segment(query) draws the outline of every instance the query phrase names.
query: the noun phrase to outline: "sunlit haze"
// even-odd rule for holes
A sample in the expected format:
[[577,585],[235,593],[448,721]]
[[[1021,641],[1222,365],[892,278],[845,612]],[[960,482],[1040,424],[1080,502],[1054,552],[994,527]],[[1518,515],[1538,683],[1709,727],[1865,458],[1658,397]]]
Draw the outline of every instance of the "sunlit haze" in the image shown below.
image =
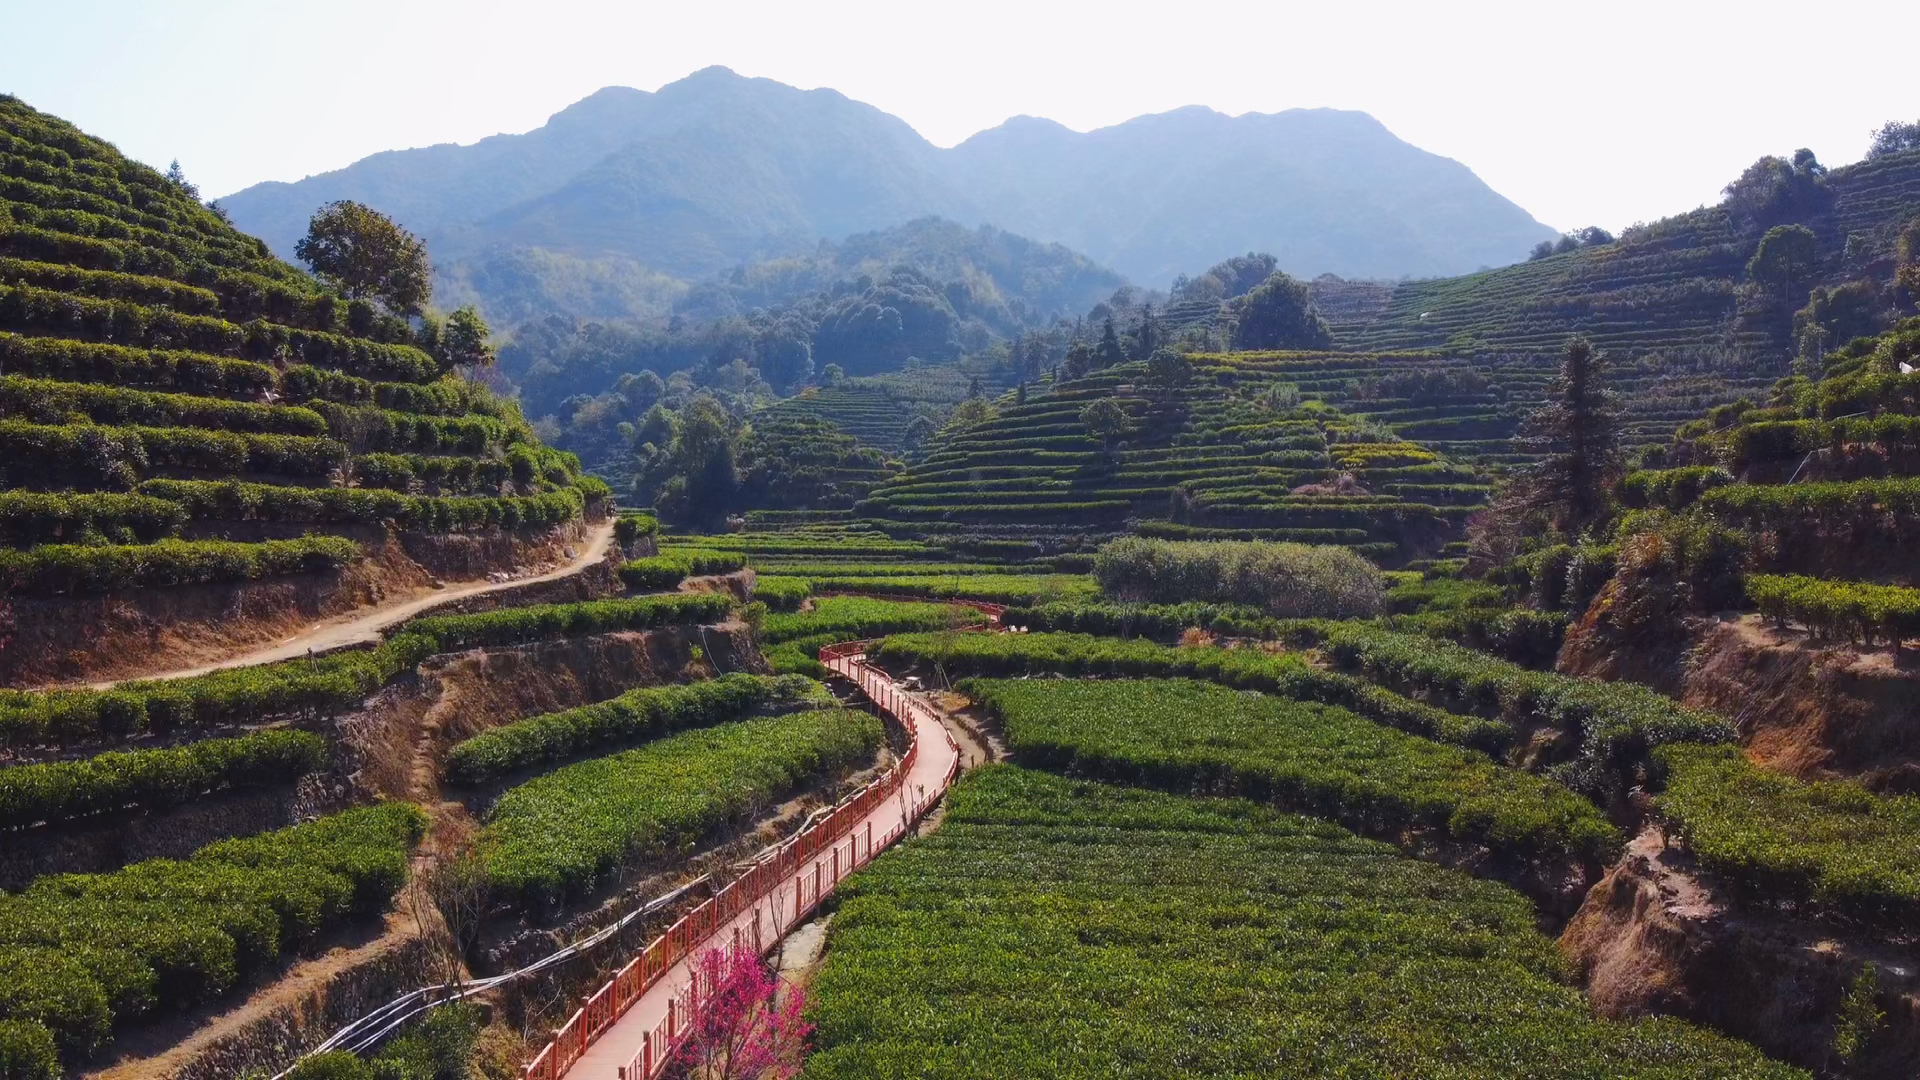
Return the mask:
[[1082,131],[1193,103],[1233,114],[1325,106],[1368,111],[1409,142],[1467,164],[1493,187],[1554,227],[1620,226],[1713,202],[1721,186],[1756,156],[1811,146],[1828,165],[1859,159],[1874,126],[1920,113],[1907,66],[1875,62],[1833,70],[1838,60],[1911,40],[1920,29],[1920,4],[1840,0],[1786,23],[1751,3],[1475,4],[1229,3],[1199,6],[1013,3],[918,5],[879,2],[678,4],[587,2],[425,4],[352,0],[322,4],[5,0],[0,86],[159,167],[175,157],[208,195],[338,168],[374,152],[527,130],[599,87],[616,84],[651,90],[712,63],[806,88],[827,86],[904,118],[931,141],[948,146],[1017,114],[1045,116]]

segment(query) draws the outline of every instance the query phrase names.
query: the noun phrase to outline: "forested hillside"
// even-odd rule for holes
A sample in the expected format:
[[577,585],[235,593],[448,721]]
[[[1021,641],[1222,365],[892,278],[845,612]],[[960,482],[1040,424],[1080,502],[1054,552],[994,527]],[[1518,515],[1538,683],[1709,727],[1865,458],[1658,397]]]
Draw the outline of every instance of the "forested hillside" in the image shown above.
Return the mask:
[[[608,489],[579,473],[577,460],[541,445],[515,407],[453,371],[456,361],[433,318],[416,327],[373,301],[342,299],[201,205],[183,180],[163,175],[8,97],[0,104],[0,444],[0,521],[6,526],[0,571],[20,624],[5,665],[9,675],[45,674],[80,601],[176,587],[305,581],[321,594],[338,590],[343,574],[380,554],[390,575],[395,541],[422,564],[410,573],[485,573],[478,551],[489,543],[536,541],[598,506]],[[464,543],[470,554],[434,564]]]

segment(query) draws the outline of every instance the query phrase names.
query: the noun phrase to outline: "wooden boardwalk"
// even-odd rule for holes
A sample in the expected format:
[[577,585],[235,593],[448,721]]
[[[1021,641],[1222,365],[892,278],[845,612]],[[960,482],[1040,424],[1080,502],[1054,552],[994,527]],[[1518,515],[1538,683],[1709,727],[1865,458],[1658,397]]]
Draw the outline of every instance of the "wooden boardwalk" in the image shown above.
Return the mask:
[[696,1002],[690,964],[705,949],[746,942],[765,953],[802,922],[842,878],[903,835],[944,791],[959,769],[959,751],[935,713],[855,652],[835,656],[832,647],[821,656],[831,669],[857,683],[867,696],[906,727],[914,738],[899,770],[843,806],[847,809],[804,833],[648,946],[647,950],[590,1000],[525,1072],[529,1080],[648,1080],[662,1072]]

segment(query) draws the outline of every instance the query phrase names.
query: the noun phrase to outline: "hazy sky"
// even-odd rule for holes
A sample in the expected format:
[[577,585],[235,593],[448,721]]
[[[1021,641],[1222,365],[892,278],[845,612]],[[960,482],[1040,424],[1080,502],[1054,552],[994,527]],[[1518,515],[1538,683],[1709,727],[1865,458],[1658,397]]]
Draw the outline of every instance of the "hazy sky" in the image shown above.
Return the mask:
[[806,88],[829,86],[902,117],[935,143],[949,146],[1016,113],[1046,116],[1081,131],[1193,103],[1234,114],[1323,105],[1368,111],[1410,143],[1459,160],[1543,221],[1563,229],[1595,222],[1613,228],[1715,201],[1719,188],[1755,157],[1811,146],[1828,165],[1859,159],[1871,129],[1891,118],[1920,119],[1909,46],[1920,32],[1920,3],[1904,0],[1801,3],[1610,0],[1606,3],[1336,2],[1103,3],[736,0],[673,3],[536,0],[426,4],[392,0],[0,0],[0,86],[159,167],[175,156],[208,195],[337,168],[375,151],[524,131],[599,87],[617,83],[651,90],[712,63]]

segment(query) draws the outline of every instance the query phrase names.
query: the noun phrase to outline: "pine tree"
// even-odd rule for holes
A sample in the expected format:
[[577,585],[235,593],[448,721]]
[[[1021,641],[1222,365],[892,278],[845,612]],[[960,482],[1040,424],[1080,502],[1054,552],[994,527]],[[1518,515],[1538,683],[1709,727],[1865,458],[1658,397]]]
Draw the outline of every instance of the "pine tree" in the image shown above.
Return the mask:
[[1113,318],[1109,315],[1105,318],[1100,339],[1095,349],[1095,365],[1100,368],[1107,368],[1122,362],[1126,359],[1125,350],[1121,344]]
[[1576,337],[1568,343],[1558,375],[1550,387],[1546,404],[1530,416],[1523,427],[1523,444],[1544,457],[1523,481],[1524,503],[1530,510],[1544,512],[1554,528],[1572,538],[1607,515],[1610,508],[1609,493],[1621,466],[1620,436],[1621,414],[1616,394],[1607,387],[1606,361],[1585,338]]

